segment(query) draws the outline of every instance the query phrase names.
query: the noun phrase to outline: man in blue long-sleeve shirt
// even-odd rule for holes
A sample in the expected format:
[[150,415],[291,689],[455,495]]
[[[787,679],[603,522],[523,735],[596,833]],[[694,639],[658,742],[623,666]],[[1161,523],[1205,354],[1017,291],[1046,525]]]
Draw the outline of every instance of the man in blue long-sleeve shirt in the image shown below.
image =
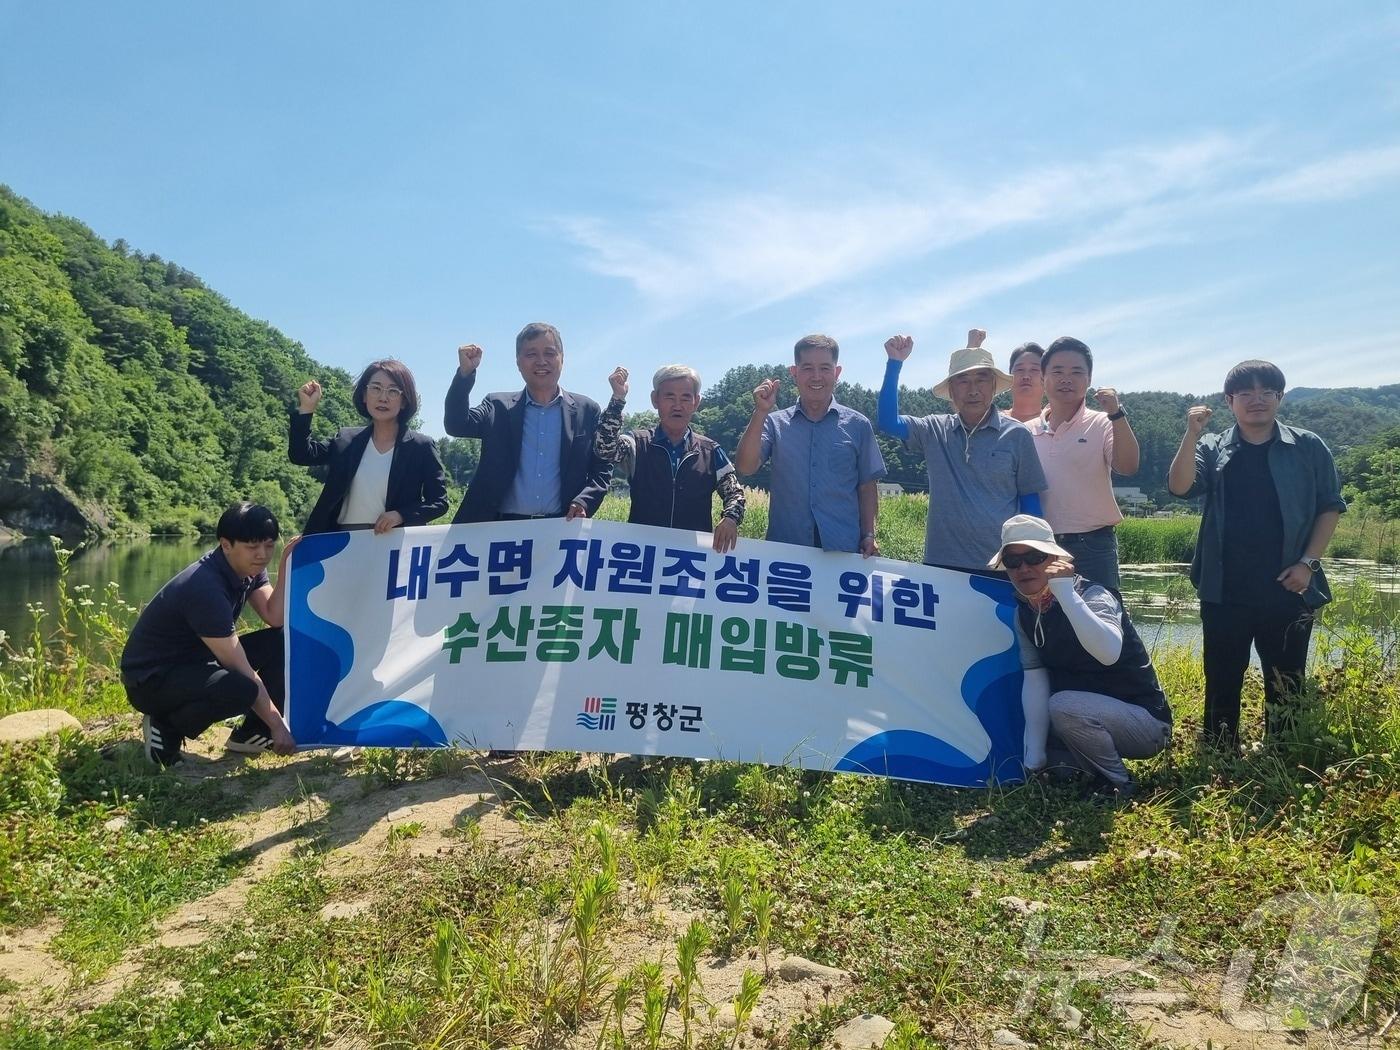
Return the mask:
[[1019,513],[1041,515],[1039,495],[1047,486],[1029,430],[994,407],[993,398],[1011,386],[1011,378],[997,368],[992,353],[982,348],[985,331],[970,330],[967,347],[952,352],[948,376],[933,388],[934,395],[952,400],[955,413],[912,417],[898,413],[900,367],[913,351],[913,338],[895,335],[884,343],[889,358],[879,400],[879,430],[901,439],[908,448],[923,452],[928,470],[929,498],[924,563],[971,571],[982,571],[999,549],[1002,522]]

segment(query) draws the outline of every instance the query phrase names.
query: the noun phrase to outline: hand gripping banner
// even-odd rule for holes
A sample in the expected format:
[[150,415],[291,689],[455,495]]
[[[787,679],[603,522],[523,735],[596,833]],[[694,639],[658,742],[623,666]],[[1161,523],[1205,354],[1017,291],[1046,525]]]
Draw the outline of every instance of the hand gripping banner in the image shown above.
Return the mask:
[[1021,779],[1021,673],[1013,629],[1014,599],[1008,582],[907,563],[745,539],[728,555],[715,554],[707,534],[601,521],[550,519],[311,535],[292,552],[287,631],[288,716],[298,744],[582,751],[710,758],[855,772],[951,785],[978,786]]

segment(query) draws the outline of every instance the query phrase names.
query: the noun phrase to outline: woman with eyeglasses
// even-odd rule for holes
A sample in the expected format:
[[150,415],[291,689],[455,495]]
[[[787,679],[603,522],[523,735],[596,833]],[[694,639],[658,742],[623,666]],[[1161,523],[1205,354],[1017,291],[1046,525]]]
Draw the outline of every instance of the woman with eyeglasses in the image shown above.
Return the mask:
[[1061,545],[1047,520],[1020,514],[1003,523],[1000,548],[987,567],[1005,570],[1017,593],[1016,630],[1023,672],[1022,703],[1026,721],[1023,762],[1029,772],[1058,767],[1089,773],[1091,792],[1114,801],[1129,799],[1135,784],[1122,759],[1154,756],[1170,743],[1173,716],[1145,647],[1115,592],[1076,573],[1073,556]]
[[322,386],[313,379],[298,389],[299,409],[290,416],[289,457],[300,466],[330,465],[325,485],[304,527],[305,534],[369,527],[380,534],[400,526],[425,524],[444,514],[448,506],[444,470],[432,438],[407,428],[419,405],[413,374],[397,359],[371,361],[356,382],[353,399],[357,411],[370,422],[368,426],[343,428],[328,442],[311,437],[311,421],[322,396]]

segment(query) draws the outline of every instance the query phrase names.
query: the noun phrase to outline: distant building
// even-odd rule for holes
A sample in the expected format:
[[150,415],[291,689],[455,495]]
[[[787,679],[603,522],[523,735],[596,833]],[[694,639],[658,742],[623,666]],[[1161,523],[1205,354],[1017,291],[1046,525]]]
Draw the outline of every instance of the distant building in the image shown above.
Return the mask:
[[904,491],[900,484],[891,482],[877,482],[878,497],[883,498],[903,495]]
[[1115,498],[1124,513],[1137,516],[1145,516],[1152,505],[1152,500],[1141,491],[1140,487],[1120,486],[1114,486],[1112,490]]

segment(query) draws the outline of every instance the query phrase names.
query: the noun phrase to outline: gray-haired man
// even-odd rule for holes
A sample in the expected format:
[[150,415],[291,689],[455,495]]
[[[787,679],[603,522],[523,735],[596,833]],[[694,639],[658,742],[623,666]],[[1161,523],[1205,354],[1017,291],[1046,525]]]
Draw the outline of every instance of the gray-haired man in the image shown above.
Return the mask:
[[[664,366],[654,374],[651,402],[659,416],[659,426],[620,432],[628,389],[628,370],[620,366],[608,377],[613,396],[599,420],[594,446],[595,457],[620,466],[632,486],[629,522],[713,533],[713,550],[723,553],[734,548],[745,511],[745,499],[732,463],[718,442],[690,430],[691,420],[702,403],[700,375],[694,368],[679,364]],[[723,507],[718,525],[713,522],[712,496],[717,491]]]

